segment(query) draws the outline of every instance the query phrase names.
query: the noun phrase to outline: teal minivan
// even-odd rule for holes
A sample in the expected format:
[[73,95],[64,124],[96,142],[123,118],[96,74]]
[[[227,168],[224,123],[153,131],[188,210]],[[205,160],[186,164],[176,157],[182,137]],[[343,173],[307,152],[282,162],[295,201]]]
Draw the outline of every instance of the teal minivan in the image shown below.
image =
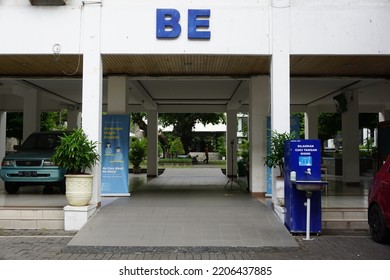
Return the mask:
[[5,156],[1,163],[0,176],[4,182],[5,190],[10,194],[14,194],[18,192],[20,187],[24,186],[39,185],[44,185],[50,187],[58,187],[62,193],[65,193],[65,177],[66,169],[55,165],[50,161],[55,149],[60,144],[60,137],[64,135],[65,131],[55,131],[53,132],[36,132],[31,134],[24,142],[21,146],[16,146],[14,147],[16,151]]

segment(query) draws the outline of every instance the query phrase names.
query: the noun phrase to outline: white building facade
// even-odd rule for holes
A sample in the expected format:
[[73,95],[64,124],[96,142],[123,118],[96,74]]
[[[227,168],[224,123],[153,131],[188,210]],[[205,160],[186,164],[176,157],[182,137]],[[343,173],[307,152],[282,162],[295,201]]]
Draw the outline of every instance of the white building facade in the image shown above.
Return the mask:
[[[6,112],[24,111],[24,135],[39,129],[39,112],[68,109],[71,128],[81,124],[90,139],[101,143],[101,113],[124,114],[132,112],[148,112],[148,176],[157,176],[157,120],[159,112],[227,112],[227,155],[233,154],[234,159],[226,162],[236,162],[235,146],[230,145],[237,136],[237,112],[247,112],[250,117],[249,127],[250,147],[250,186],[253,193],[266,193],[266,170],[262,159],[266,153],[266,117],[271,116],[271,128],[280,132],[290,131],[290,112],[306,112],[306,138],[318,138],[317,116],[318,112],[335,112],[332,97],[342,92],[348,96],[348,111],[343,113],[344,181],[355,182],[359,180],[359,141],[358,112],[378,112],[382,120],[389,119],[390,101],[390,36],[387,29],[390,24],[390,2],[386,0],[367,1],[357,0],[288,0],[160,1],[107,0],[93,1],[40,1],[46,5],[32,5],[30,0],[2,0],[0,4],[0,32],[2,36],[0,47],[0,157],[5,153]],[[100,205],[100,165],[91,170],[95,177],[92,205]],[[227,166],[227,170],[235,174],[234,168]]]

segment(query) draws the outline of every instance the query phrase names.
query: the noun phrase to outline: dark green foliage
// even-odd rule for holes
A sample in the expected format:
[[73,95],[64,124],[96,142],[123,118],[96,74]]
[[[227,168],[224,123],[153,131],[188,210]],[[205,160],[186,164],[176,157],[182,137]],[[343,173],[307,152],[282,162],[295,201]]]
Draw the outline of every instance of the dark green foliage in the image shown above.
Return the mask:
[[219,138],[218,136],[217,143],[217,149],[221,157],[226,157],[226,137],[224,136],[220,136]]
[[245,162],[248,162],[249,156],[249,141],[246,139],[244,139],[240,147],[240,151],[239,154]]
[[23,113],[19,112],[9,112],[7,113],[6,124],[6,137],[11,138],[13,137],[19,140],[19,143],[23,137]]
[[330,139],[335,138],[337,134],[341,131],[341,114],[333,113],[319,113],[318,116],[318,123],[319,129],[318,133],[319,133],[318,137],[323,141]]
[[140,139],[136,137],[132,137],[130,140],[130,144],[129,159],[131,163],[132,163],[134,168],[139,168],[147,152],[147,144],[146,139],[144,139],[140,140]]
[[264,161],[265,165],[271,168],[279,168],[280,172],[280,176],[284,177],[283,176],[284,168],[284,144],[286,140],[291,140],[296,138],[295,136],[295,132],[289,133],[285,132],[283,133],[279,133],[276,131],[271,131],[270,145],[270,149],[266,157],[264,157]]
[[81,128],[75,129],[72,133],[64,135],[61,139],[60,145],[56,148],[55,153],[52,158],[52,160],[56,165],[67,168],[69,174],[80,174],[85,173],[86,168],[91,168],[100,160],[100,156],[96,151],[97,143],[89,140]]

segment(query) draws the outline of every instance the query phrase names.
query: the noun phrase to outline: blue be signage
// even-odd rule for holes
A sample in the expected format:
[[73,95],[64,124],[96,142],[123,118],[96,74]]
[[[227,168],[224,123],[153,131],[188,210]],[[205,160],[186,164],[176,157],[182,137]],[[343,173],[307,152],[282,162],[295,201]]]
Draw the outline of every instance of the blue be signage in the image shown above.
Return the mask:
[[[156,9],[156,37],[160,39],[167,38],[177,38],[180,36],[182,29],[180,22],[180,12],[175,9]],[[209,27],[210,9],[188,9],[188,39],[210,39],[211,35],[211,32],[207,30]]]

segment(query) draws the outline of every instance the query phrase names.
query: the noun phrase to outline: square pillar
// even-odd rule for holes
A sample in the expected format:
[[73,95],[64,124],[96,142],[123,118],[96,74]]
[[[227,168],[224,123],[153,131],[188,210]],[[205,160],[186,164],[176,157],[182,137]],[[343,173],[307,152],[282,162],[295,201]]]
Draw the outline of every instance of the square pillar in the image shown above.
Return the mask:
[[[84,32],[83,43],[84,48],[83,57],[83,71],[82,94],[82,102],[83,106],[82,111],[82,127],[89,139],[89,140],[98,142],[98,151],[101,155],[102,101],[102,61],[100,51],[100,35],[101,3],[97,2],[85,2],[83,11],[84,15],[84,24],[83,28]],[[91,171],[94,176],[93,189],[93,195],[90,203],[93,205],[98,205],[101,201],[101,167],[99,162]]]
[[358,93],[348,89],[345,93],[347,99],[348,109],[346,112],[342,113],[342,149],[343,147],[342,165],[343,181],[347,183],[351,183],[355,184],[360,182],[359,151],[360,136],[359,123],[359,106]]
[[305,124],[305,139],[318,139],[318,111],[317,107],[308,106],[306,111],[305,114],[305,120],[304,118]]
[[23,141],[33,132],[40,131],[40,126],[41,104],[41,97],[40,93],[36,90],[27,88],[20,86],[13,86],[13,93],[19,96],[23,97]]
[[[290,133],[290,51],[289,47],[290,43],[289,36],[289,27],[290,13],[288,3],[290,1],[277,1],[273,0],[272,11],[272,18],[273,30],[272,37],[273,39],[272,44],[271,77],[271,128],[281,133],[286,132]],[[282,6],[283,2],[286,6]]]
[[157,177],[158,175],[158,112],[156,111],[148,111],[147,114],[148,121],[147,132],[147,176],[150,177]]
[[390,110],[384,110],[383,112],[379,112],[379,122],[388,121],[390,120]]
[[81,229],[87,222],[95,212],[97,208],[96,209],[96,205],[78,206],[72,206],[68,205],[64,207],[64,230],[67,231],[77,231]]
[[77,128],[81,127],[81,113],[78,109],[74,109],[72,110],[68,110],[67,113],[67,129],[69,130],[73,130]]
[[257,193],[266,194],[266,167],[263,162],[263,159],[267,152],[267,116],[269,103],[269,93],[270,89],[269,84],[269,76],[257,76],[250,79],[249,94],[250,98],[249,107],[249,153],[250,169],[249,173],[250,181],[249,179],[250,191],[253,193]]
[[[290,133],[290,13],[289,0],[272,0],[271,16],[272,26],[272,43],[271,76],[271,130],[281,133],[285,132]],[[272,202],[277,202],[275,191],[277,171],[273,168],[272,175],[273,185]]]
[[108,76],[108,108],[107,110],[109,114],[127,114],[128,97],[127,96],[128,89],[127,76]]

